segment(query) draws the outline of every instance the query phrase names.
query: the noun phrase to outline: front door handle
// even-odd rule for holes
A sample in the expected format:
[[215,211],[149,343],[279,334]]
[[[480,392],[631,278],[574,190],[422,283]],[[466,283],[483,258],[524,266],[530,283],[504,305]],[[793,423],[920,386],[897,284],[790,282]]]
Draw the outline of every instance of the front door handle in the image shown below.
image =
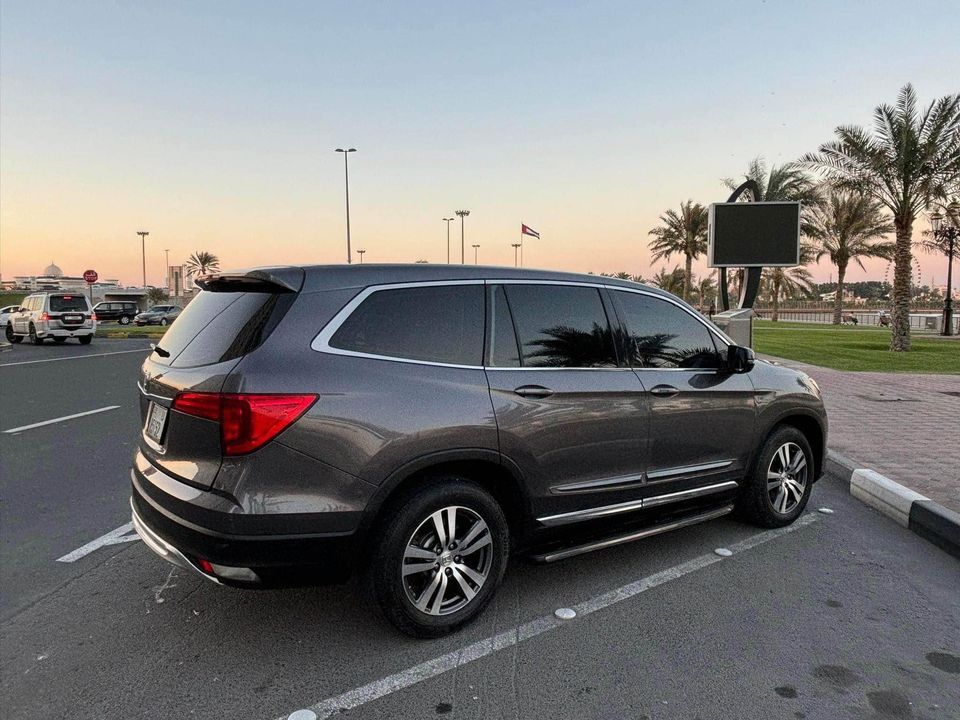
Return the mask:
[[679,390],[673,386],[663,384],[652,387],[650,391],[651,394],[661,397],[671,397],[679,393]]
[[537,398],[544,398],[552,395],[553,391],[545,387],[537,385],[527,385],[516,388],[514,391],[517,395],[524,397]]

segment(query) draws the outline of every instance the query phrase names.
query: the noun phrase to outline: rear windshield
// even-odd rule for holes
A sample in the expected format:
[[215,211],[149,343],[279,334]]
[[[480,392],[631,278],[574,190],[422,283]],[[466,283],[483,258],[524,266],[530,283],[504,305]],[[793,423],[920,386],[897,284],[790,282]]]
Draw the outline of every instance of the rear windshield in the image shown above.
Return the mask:
[[87,309],[87,301],[85,297],[81,295],[53,295],[49,297],[49,308],[50,312],[80,311],[85,312]]
[[155,362],[176,367],[192,367],[212,364],[238,358],[252,351],[262,343],[283,316],[296,297],[294,293],[219,292],[202,291],[180,314],[158,344],[158,348],[169,355],[156,351],[150,356]]

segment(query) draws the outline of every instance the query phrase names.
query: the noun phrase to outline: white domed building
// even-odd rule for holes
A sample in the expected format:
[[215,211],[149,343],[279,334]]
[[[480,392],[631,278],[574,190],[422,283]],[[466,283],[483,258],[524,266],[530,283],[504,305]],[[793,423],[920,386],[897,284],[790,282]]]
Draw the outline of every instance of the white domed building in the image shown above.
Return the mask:
[[[55,262],[51,261],[41,274],[34,276],[16,276],[14,279],[16,287],[34,291],[58,291],[85,292],[90,288],[82,276],[66,276],[63,271]],[[96,294],[100,294],[104,291],[119,287],[119,281],[115,279],[101,279],[95,284],[93,289]]]

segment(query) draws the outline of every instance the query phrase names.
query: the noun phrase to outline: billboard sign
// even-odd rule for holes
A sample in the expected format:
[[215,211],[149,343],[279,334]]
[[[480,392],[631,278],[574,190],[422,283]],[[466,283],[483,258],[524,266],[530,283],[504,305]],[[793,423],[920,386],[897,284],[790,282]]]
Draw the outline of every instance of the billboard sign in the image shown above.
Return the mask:
[[734,202],[711,204],[709,211],[708,260],[709,267],[783,267],[799,265],[800,237],[800,202]]

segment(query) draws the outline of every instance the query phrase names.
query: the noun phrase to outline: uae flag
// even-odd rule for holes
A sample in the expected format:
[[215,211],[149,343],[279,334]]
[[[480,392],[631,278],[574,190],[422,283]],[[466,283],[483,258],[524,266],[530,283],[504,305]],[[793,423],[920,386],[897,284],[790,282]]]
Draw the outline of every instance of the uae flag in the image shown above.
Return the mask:
[[536,231],[522,223],[521,228],[521,235],[527,235],[540,239],[540,234]]

